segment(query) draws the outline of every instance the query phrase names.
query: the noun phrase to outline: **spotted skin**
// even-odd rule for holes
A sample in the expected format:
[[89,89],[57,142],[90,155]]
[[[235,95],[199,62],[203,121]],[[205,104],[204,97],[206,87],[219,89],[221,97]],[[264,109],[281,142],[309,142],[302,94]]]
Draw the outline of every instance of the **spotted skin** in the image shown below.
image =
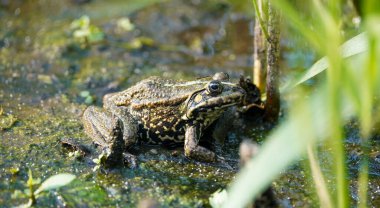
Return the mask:
[[[169,80],[156,77],[151,77],[138,83],[125,91],[105,95],[103,102],[103,109],[92,107],[87,109],[83,117],[85,132],[97,143],[105,148],[113,147],[120,143],[120,137],[124,142],[124,149],[127,149],[138,142],[153,144],[162,144],[167,145],[184,143],[185,155],[196,160],[207,161],[214,161],[216,156],[213,152],[203,147],[199,146],[199,141],[202,137],[202,133],[230,107],[241,103],[245,96],[245,92],[239,85],[228,82],[225,79],[221,80],[204,79],[188,82]],[[102,121],[108,122],[114,119],[120,120],[114,123],[121,125],[109,128],[107,124],[103,124]],[[113,129],[120,129],[120,136],[116,135]],[[111,156],[120,155],[120,152],[116,153],[110,151]],[[119,151],[121,148],[112,148]]]

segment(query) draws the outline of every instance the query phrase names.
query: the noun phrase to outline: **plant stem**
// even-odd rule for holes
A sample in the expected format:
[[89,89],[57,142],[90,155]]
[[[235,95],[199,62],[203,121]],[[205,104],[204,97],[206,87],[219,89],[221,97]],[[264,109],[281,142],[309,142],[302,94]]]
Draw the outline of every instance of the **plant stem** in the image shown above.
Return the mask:
[[257,7],[255,22],[254,35],[254,52],[253,57],[254,61],[253,74],[253,81],[255,85],[259,88],[261,92],[265,92],[265,81],[267,65],[266,52],[267,52],[266,47],[266,43],[268,39],[264,37],[263,31],[262,28],[265,27],[263,22],[260,22],[260,18],[259,17],[263,12],[263,1],[261,0],[254,0],[255,9]]
[[267,77],[266,81],[267,81],[266,85],[267,99],[265,107],[265,120],[272,122],[276,122],[278,119],[280,107],[279,79],[279,68],[280,46],[280,40],[279,15],[275,8],[272,6],[270,0],[268,3],[268,25],[269,37],[268,41],[267,64]]
[[367,206],[367,201],[368,183],[368,159],[366,153],[370,152],[368,151],[364,151],[363,159],[361,160],[359,177],[358,180],[358,192],[359,200],[358,207],[361,208],[366,208]]
[[311,172],[313,177],[312,177],[316,187],[315,186],[320,202],[320,206],[323,207],[327,208],[331,208],[333,207],[331,199],[329,193],[327,189],[326,183],[319,165],[318,160],[313,150],[313,146],[312,145],[308,145],[307,150]]
[[29,169],[28,175],[28,179],[27,184],[29,188],[30,194],[29,198],[29,202],[28,204],[29,206],[33,206],[36,202],[36,198],[34,194],[33,185],[33,178],[31,169]]

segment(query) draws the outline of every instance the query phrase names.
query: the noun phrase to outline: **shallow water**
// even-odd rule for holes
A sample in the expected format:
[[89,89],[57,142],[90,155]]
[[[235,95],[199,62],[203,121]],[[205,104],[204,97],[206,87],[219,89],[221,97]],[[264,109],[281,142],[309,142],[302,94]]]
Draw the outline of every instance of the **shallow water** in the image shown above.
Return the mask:
[[[249,75],[252,63],[252,21],[244,12],[219,1],[168,1],[148,0],[140,1],[90,1],[82,4],[80,0],[52,1],[45,0],[33,1],[14,1],[0,0],[0,105],[5,112],[1,115],[0,146],[0,207],[18,206],[27,202],[27,198],[11,197],[17,190],[26,190],[27,173],[30,168],[35,178],[45,179],[52,175],[65,172],[78,176],[74,182],[58,191],[49,193],[38,199],[37,204],[42,207],[54,207],[66,204],[70,207],[89,207],[96,206],[115,207],[134,206],[146,197],[153,199],[163,206],[207,207],[210,194],[221,188],[225,188],[237,172],[238,144],[244,137],[262,141],[267,132],[260,130],[249,130],[241,134],[232,131],[222,152],[234,170],[213,164],[200,163],[184,158],[180,148],[175,150],[153,147],[138,147],[133,151],[138,157],[140,165],[137,169],[121,168],[93,171],[95,154],[85,157],[74,157],[58,142],[63,138],[73,138],[91,147],[91,140],[84,134],[80,119],[83,111],[90,104],[101,105],[101,99],[104,94],[127,88],[143,78],[154,75],[177,79],[192,79],[209,75],[221,71],[228,72],[235,80],[240,74]],[[281,175],[272,185],[282,206],[315,207],[315,194],[307,192],[313,184],[305,178],[307,173],[301,171],[302,160]],[[101,41],[88,44],[73,37],[70,24],[83,15],[88,15],[92,25],[97,26],[106,35]],[[370,199],[373,206],[380,204],[379,153],[379,138],[374,138],[371,146],[373,156],[370,161]],[[354,189],[360,155],[357,129],[354,125],[348,127],[349,137],[346,145],[350,152],[348,160],[350,171],[351,188]],[[129,17],[135,28],[130,31],[122,30],[117,22],[124,17]],[[328,167],[329,153],[319,156]]]

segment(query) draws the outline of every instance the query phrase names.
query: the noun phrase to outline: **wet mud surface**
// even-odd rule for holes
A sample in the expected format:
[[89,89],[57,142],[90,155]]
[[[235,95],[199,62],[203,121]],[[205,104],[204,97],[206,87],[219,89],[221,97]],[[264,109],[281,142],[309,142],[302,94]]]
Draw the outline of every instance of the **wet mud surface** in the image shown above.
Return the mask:
[[[81,1],[77,0],[55,1],[12,1],[0,0],[0,105],[2,112],[0,116],[0,207],[11,207],[27,203],[28,199],[15,196],[16,190],[24,191],[28,177],[28,169],[31,169],[35,178],[45,179],[52,175],[65,172],[78,176],[74,182],[58,191],[50,192],[37,199],[37,205],[43,207],[55,207],[65,205],[69,207],[115,207],[136,206],[141,200],[152,199],[164,207],[209,207],[210,194],[229,185],[238,170],[238,145],[246,137],[261,143],[268,132],[259,127],[243,126],[229,133],[222,152],[232,169],[218,164],[201,163],[184,158],[182,148],[171,149],[149,146],[135,147],[132,152],[138,157],[139,166],[135,169],[124,167],[94,170],[94,161],[99,151],[84,133],[80,117],[88,104],[101,106],[103,94],[125,89],[140,80],[153,75],[169,78],[190,80],[223,71],[229,73],[234,80],[241,75],[250,75],[252,62],[252,17],[245,12],[235,9],[236,5],[215,1],[163,1],[147,0],[134,2],[117,0],[107,1]],[[308,192],[314,184],[306,179],[307,172],[302,171],[303,159],[287,170],[273,184],[274,192],[282,207],[306,207],[315,206],[315,193]],[[373,206],[380,204],[380,137],[374,137],[369,144],[371,151],[370,162],[369,199]],[[353,199],[356,197],[355,188],[361,154],[357,126],[353,124],[347,127],[348,136],[346,146],[349,151],[347,160]],[[87,14],[91,24],[102,32],[86,39],[73,37],[72,22]],[[61,145],[62,138],[71,138],[89,147],[89,153],[79,154]],[[326,167],[331,163],[328,151],[319,157]],[[129,18],[134,29],[127,28],[125,18]],[[97,41],[91,41],[96,35]]]

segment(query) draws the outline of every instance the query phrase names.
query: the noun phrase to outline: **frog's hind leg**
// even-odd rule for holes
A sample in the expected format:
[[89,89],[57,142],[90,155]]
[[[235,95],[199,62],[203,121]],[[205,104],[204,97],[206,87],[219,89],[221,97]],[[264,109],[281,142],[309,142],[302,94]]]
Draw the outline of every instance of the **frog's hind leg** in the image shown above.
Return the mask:
[[87,135],[91,137],[95,143],[99,145],[105,150],[106,154],[106,160],[104,163],[111,166],[113,165],[122,164],[123,160],[123,152],[125,149],[125,144],[123,140],[122,125],[121,121],[114,115],[101,109],[96,107],[90,106],[84,111],[83,117],[84,129]]

